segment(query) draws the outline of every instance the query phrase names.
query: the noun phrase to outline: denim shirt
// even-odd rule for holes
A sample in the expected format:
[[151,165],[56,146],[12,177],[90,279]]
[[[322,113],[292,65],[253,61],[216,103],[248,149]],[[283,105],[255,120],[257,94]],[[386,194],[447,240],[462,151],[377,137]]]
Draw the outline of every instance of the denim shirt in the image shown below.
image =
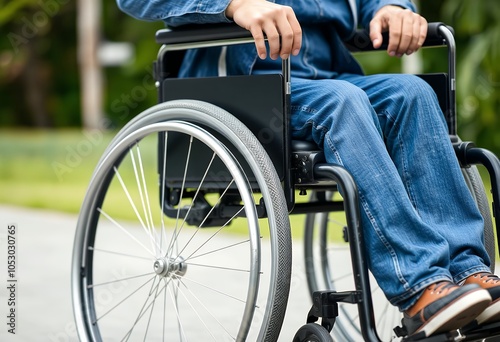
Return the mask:
[[[312,79],[331,78],[340,73],[362,73],[360,67],[341,42],[349,38],[357,27],[367,27],[374,14],[382,7],[388,5],[397,5],[414,11],[415,8],[411,0],[276,0],[272,2],[292,7],[301,25],[303,34],[302,48],[298,56],[292,58],[292,76]],[[253,44],[240,45],[193,50],[187,52],[179,77],[198,77],[222,75],[237,75],[281,70],[281,62],[268,58],[263,61],[258,58]],[[171,27],[197,23],[202,24],[232,22],[225,15],[225,10],[231,0],[202,0],[180,1],[156,0],[143,1],[131,0],[117,0],[118,5],[123,11],[136,18],[149,21],[161,20]]]

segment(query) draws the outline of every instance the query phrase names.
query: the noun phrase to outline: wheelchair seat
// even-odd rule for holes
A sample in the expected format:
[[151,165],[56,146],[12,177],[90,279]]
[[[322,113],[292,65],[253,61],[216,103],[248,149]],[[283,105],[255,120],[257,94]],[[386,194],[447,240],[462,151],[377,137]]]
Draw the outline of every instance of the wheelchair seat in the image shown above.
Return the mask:
[[313,142],[301,140],[292,140],[292,152],[303,152],[314,151],[318,151],[321,149]]

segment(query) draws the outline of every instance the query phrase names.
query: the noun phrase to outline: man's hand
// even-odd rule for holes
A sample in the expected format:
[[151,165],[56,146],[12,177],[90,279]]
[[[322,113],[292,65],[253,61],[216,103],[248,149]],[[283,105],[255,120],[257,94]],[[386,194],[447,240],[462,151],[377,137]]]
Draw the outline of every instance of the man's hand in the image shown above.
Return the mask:
[[387,51],[389,55],[401,57],[404,54],[410,55],[418,50],[423,44],[427,34],[427,22],[425,18],[409,10],[396,6],[389,5],[381,8],[375,15],[370,24],[370,37],[373,44],[374,48],[379,48],[382,43],[382,32],[389,31],[389,43]]
[[264,34],[266,36],[269,44],[269,54],[272,59],[282,58],[288,58],[290,54],[297,55],[301,46],[302,34],[300,25],[291,7],[276,4],[263,0],[232,0],[226,10],[226,16],[232,19],[235,23],[251,32],[255,40],[256,49],[258,54],[261,59],[265,59],[267,54],[265,45]]

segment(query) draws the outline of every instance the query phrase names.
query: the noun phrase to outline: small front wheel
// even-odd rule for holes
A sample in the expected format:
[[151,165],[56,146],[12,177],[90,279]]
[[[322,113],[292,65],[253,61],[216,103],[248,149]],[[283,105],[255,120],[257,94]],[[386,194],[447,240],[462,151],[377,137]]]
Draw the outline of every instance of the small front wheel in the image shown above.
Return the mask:
[[329,333],[323,326],[314,323],[310,323],[301,327],[297,332],[294,337],[293,342],[333,342],[333,340]]

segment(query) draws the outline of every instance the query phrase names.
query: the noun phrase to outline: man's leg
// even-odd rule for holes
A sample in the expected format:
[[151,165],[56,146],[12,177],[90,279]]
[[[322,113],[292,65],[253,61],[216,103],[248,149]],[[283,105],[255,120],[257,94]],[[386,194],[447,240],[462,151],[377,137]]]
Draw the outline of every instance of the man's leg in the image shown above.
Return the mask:
[[449,246],[447,241],[431,227],[424,222],[415,210],[397,169],[387,151],[378,119],[366,94],[360,89],[345,81],[329,80],[306,81],[293,79],[292,84],[292,128],[294,137],[303,139],[312,138],[319,145],[324,147],[325,155],[328,162],[343,165],[353,175],[359,190],[362,221],[366,243],[369,266],[387,297],[394,304],[405,310],[415,301],[414,296],[433,283],[443,280],[453,280],[449,270]]
[[490,261],[483,242],[484,224],[481,215],[465,182],[448,136],[445,121],[433,92],[426,82],[415,76],[407,75],[376,75],[367,77],[353,76],[342,76],[347,80],[360,87],[366,92],[378,116],[389,153],[398,171],[413,206],[420,217],[448,242],[450,253],[450,271],[454,281],[458,283],[472,274],[482,271],[487,271]]
[[410,334],[423,331],[426,335],[459,328],[474,319],[491,301],[490,294],[476,285],[461,287],[454,284],[450,272],[450,247],[445,237],[424,221],[415,209],[398,169],[390,157],[383,138],[384,126],[379,124],[378,118],[366,93],[359,88],[347,82],[336,80],[307,81],[302,80],[292,80],[292,124],[293,134],[296,138],[311,139],[323,147],[327,161],[345,166],[352,174],[359,189],[361,212],[369,265],[379,284],[390,301],[405,311],[404,324]]

